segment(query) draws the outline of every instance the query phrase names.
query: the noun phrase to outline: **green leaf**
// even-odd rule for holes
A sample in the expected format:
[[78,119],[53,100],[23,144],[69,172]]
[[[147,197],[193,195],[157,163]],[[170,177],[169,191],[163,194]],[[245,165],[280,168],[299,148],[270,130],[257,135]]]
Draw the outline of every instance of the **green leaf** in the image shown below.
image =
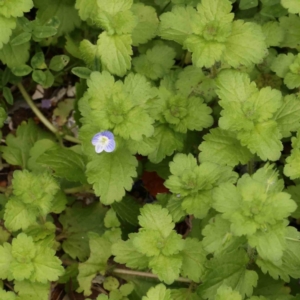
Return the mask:
[[76,0],[75,7],[78,11],[80,18],[85,21],[90,18],[91,20],[95,21],[97,17],[99,14],[99,7],[97,3],[99,1],[95,0],[88,0],[90,1],[82,0]]
[[174,64],[175,55],[176,55],[175,51],[171,47],[165,46],[161,46],[157,45],[147,51],[146,54],[141,55],[133,59],[133,65],[137,73],[139,73],[153,80],[161,78],[165,75],[170,72],[170,70]]
[[60,275],[62,275],[64,271],[59,258],[55,256],[55,251],[49,248],[45,248],[38,245],[34,243],[31,237],[29,237],[24,233],[20,233],[17,237],[13,239],[12,243],[11,252],[10,268],[12,276],[17,280],[21,281],[25,279],[28,279],[33,282],[38,282],[46,284],[48,280],[49,281],[56,281]]
[[292,185],[288,186],[286,190],[285,191],[290,194],[292,199],[296,202],[297,206],[297,209],[290,215],[294,218],[299,219],[300,217],[300,185],[296,184],[298,185]]
[[31,73],[32,72],[32,68],[29,66],[25,64],[24,64],[22,65],[21,65],[17,67],[12,68],[11,70],[13,74],[20,77],[25,76]]
[[9,40],[12,33],[12,31],[16,26],[16,20],[13,18],[8,18],[0,15],[0,49],[2,48],[4,44],[8,43]]
[[[115,257],[114,258],[115,261],[122,264],[126,264],[127,267],[136,269],[140,269],[142,270],[147,268],[149,263],[149,258],[147,257],[143,254],[137,251],[137,250],[134,246],[131,239],[126,241],[119,240],[112,245],[112,253]],[[130,234],[129,237],[133,237],[135,235]],[[0,267],[1,265],[1,260],[0,262]]]
[[21,45],[31,40],[32,35],[30,34],[32,33],[26,32],[22,32],[11,40],[11,45],[15,46],[17,45]]
[[193,238],[187,238],[185,241],[185,245],[183,250],[182,253],[183,258],[181,274],[195,282],[200,282],[205,271],[206,255],[206,253],[203,248],[202,245],[197,239]]
[[63,236],[67,238],[62,242],[62,247],[66,253],[75,259],[77,256],[80,261],[84,260],[89,256],[88,236],[88,232],[93,232],[101,235],[105,232],[104,225],[104,218],[106,211],[106,209],[98,203],[95,203],[84,208],[80,205],[75,205],[71,208],[67,208],[65,214],[61,214],[59,218],[60,223],[63,225]]
[[0,296],[2,300],[16,300],[16,294],[13,292],[8,291],[0,290]]
[[253,8],[258,6],[258,0],[241,0],[239,4],[240,11],[241,10],[245,10]]
[[107,212],[104,219],[104,223],[106,228],[117,227],[121,226],[120,225],[120,223],[117,217],[117,215],[115,211],[111,208],[107,211]]
[[56,55],[51,58],[49,65],[49,69],[57,72],[62,70],[69,62],[70,60],[69,56],[65,55]]
[[132,32],[132,43],[134,46],[138,46],[139,44],[143,44],[147,42],[155,37],[157,33],[159,22],[156,12],[154,8],[150,6],[146,6],[142,3],[134,3],[131,8],[133,14],[137,17],[138,21]]
[[26,169],[29,156],[29,152],[32,147],[36,141],[47,138],[52,140],[52,134],[43,131],[30,119],[28,123],[24,123],[19,126],[16,133],[16,136],[9,134],[6,138],[6,146],[1,146],[0,150],[3,154],[3,157],[9,164],[22,166],[21,167]]
[[31,65],[33,69],[46,69],[47,67],[46,63],[45,62],[45,58],[43,52],[37,52],[31,59]]
[[34,27],[32,32],[33,36],[37,39],[43,39],[51,37],[57,34],[57,28],[53,26],[49,26],[48,24],[44,26],[41,26],[39,23],[38,25]]
[[44,71],[40,70],[34,70],[32,74],[32,79],[36,82],[43,86],[44,88],[48,88],[52,86],[54,82],[54,77],[50,71],[48,70]]
[[15,281],[14,284],[15,282],[14,288],[17,293],[18,291],[18,295],[22,297],[27,297],[30,299],[29,297],[39,299],[47,299],[47,297],[49,297],[50,284],[48,282],[44,284],[43,283],[35,282],[31,282],[27,280],[23,280],[25,281]]
[[285,32],[284,31],[282,27],[281,28],[279,22],[275,21],[271,21],[262,25],[262,30],[266,38],[266,43],[268,47],[273,46],[280,46],[281,43],[284,39]]
[[154,129],[154,133],[153,136],[155,139],[154,146],[155,144],[155,150],[148,155],[149,160],[153,163],[158,163],[162,161],[166,156],[170,156],[171,155],[177,150],[177,151],[181,151],[183,147],[184,135],[181,133],[176,132],[173,130],[168,126],[164,124],[157,124]]
[[300,129],[300,121],[299,117],[300,105],[300,99],[293,94],[284,97],[283,102],[281,106],[275,115],[275,120],[277,123],[281,133],[283,137],[287,137],[291,136],[291,132],[294,132]]
[[165,282],[167,284],[172,284],[179,276],[180,270],[182,266],[182,257],[179,255],[166,256],[162,254],[160,255],[155,257],[151,259],[149,263],[149,267],[152,268],[152,272],[157,275],[160,280]]
[[125,190],[131,190],[133,181],[132,178],[136,176],[137,159],[129,152],[125,149],[119,148],[111,153],[102,153],[91,160],[87,165],[87,169],[86,173],[89,183],[93,185],[96,195],[100,196],[101,202],[104,204],[110,204],[116,201],[119,202],[125,194]]
[[187,37],[193,33],[193,23],[196,18],[197,20],[197,14],[195,9],[190,6],[184,7],[178,6],[174,6],[171,12],[164,13],[160,17],[161,23],[160,21],[159,34],[163,39],[173,40],[180,44],[184,43]]
[[16,231],[20,229],[25,229],[36,222],[37,212],[34,210],[29,210],[27,205],[21,201],[18,197],[11,197],[7,203],[5,207],[5,215],[4,213],[5,225],[6,227],[13,231]]
[[89,239],[90,255],[87,261],[79,264],[79,273],[77,279],[79,283],[79,287],[76,292],[83,292],[86,297],[92,293],[91,288],[92,280],[98,272],[104,275],[106,268],[108,258],[111,256],[111,243],[106,239],[102,237],[95,233],[89,233]]
[[104,68],[108,70],[111,73],[120,76],[124,76],[131,67],[131,55],[133,54],[131,46],[132,41],[130,34],[119,35],[115,35],[109,36],[106,32],[102,32],[99,36],[97,43],[98,50],[100,54],[101,62]]
[[281,3],[283,7],[288,9],[289,13],[296,14],[300,14],[300,5],[298,1],[296,0],[281,0]]
[[30,169],[32,171],[37,171],[37,172],[41,171],[46,170],[46,166],[44,169],[40,164],[37,163],[37,159],[46,151],[51,148],[57,146],[57,144],[53,141],[49,139],[43,139],[36,141],[32,148],[29,150],[30,157],[28,160],[28,169]]
[[79,77],[80,78],[84,79],[88,79],[90,76],[92,72],[89,68],[83,67],[74,67],[76,68],[72,68],[71,72],[75,75]]
[[[260,63],[267,53],[265,38],[261,28],[259,25],[249,22],[245,23],[241,20],[233,22],[231,34],[226,42],[226,48],[224,53],[222,56],[225,62],[226,62],[233,67],[236,68],[241,64],[247,66],[251,65],[253,63]],[[243,52],[243,55],[238,55]]]
[[290,14],[287,16],[283,16],[279,19],[280,23],[280,26],[283,28],[284,32],[284,39],[281,44],[280,46],[283,47],[297,48],[299,44],[300,32],[299,33],[300,25],[300,17],[296,15]]
[[284,174],[292,179],[295,179],[300,177],[299,167],[300,163],[300,147],[299,143],[300,139],[300,134],[298,130],[297,135],[297,137],[292,137],[291,142],[292,140],[292,146],[293,148],[291,152],[291,155],[286,158],[286,163],[284,167]]
[[119,218],[135,226],[139,225],[138,224],[138,216],[140,213],[140,207],[141,207],[135,199],[129,196],[124,196],[120,202],[113,202],[111,206],[117,214]]
[[159,284],[154,287],[150,288],[147,293],[147,295],[142,297],[142,300],[170,300],[174,298],[171,298],[171,290],[167,289],[166,289],[165,285],[161,284]]
[[[226,253],[225,253],[210,260],[207,264],[207,270],[206,274],[203,279],[203,284],[199,286],[197,291],[199,296],[201,296],[206,299],[213,300],[217,293],[219,287],[225,284],[241,294],[244,298],[245,295],[249,296],[252,295],[253,289],[257,284],[258,276],[256,272],[251,270],[251,271],[246,269],[249,259],[245,251],[241,249]],[[228,262],[231,262],[229,269],[228,267]]]
[[14,102],[13,96],[10,89],[8,87],[4,87],[3,90],[3,95],[5,99],[8,104],[13,105],[13,101]]
[[199,160],[202,162],[208,161],[209,162],[213,162],[222,165],[228,165],[233,167],[239,164],[246,164],[253,156],[249,150],[245,147],[241,145],[240,141],[236,137],[236,135],[232,132],[224,130],[220,128],[210,129],[210,133],[203,137],[204,141],[199,145],[199,150],[201,151],[199,155]]
[[41,165],[49,168],[53,170],[53,174],[58,177],[67,179],[68,181],[72,181],[77,182],[86,183],[85,170],[85,161],[82,155],[77,153],[72,150],[65,148],[60,148],[56,147],[56,149],[50,149],[41,154],[37,159],[36,162]]
[[80,42],[79,51],[81,55],[82,58],[87,65],[87,67],[91,69],[91,70],[100,71],[100,52],[97,46],[92,44],[91,42],[85,39]]
[[258,124],[251,131],[245,132],[241,132],[237,135],[243,146],[247,146],[252,153],[257,153],[264,162],[268,159],[274,161],[278,160],[281,155],[281,151],[283,150],[283,146],[280,140],[282,136],[281,135],[277,126],[276,122],[272,121],[269,121],[264,123]]
[[33,6],[33,1],[31,0],[13,0],[11,1],[7,1],[1,2],[0,7],[0,15],[2,15],[8,18],[9,17],[22,17],[25,12],[29,12],[30,10]]
[[300,245],[299,241],[300,239],[299,232],[295,228],[291,227],[287,227],[285,235],[287,245],[286,246],[283,252],[282,260],[282,264],[276,264],[266,259],[259,257],[256,262],[257,264],[266,275],[267,271],[273,279],[278,280],[279,276],[285,281],[289,283],[290,277],[295,278],[299,278],[300,255],[299,257],[300,249]]
[[[2,47],[2,50],[0,46],[0,60],[10,68],[16,67],[20,65],[25,64],[29,58],[29,54],[30,44],[31,43],[27,42],[21,45],[12,45],[10,42],[6,44]],[[13,39],[16,35],[17,34],[13,34],[11,38]]]
[[7,119],[7,114],[4,108],[2,107],[0,107],[0,128],[2,128],[6,119]]
[[0,278],[3,279],[7,279],[12,280],[13,278],[11,272],[11,270],[10,265],[13,259],[12,254],[12,247],[11,245],[7,243],[2,243],[4,244],[0,246]]
[[57,33],[59,36],[72,31],[75,27],[79,27],[81,23],[78,13],[74,6],[75,0],[34,0],[35,6],[38,10],[37,13],[37,17],[43,26],[52,19],[55,18],[59,20],[59,25]]
[[234,236],[231,231],[230,226],[231,225],[229,221],[223,219],[220,214],[210,219],[209,223],[206,225],[202,231],[202,234],[204,237],[202,241],[203,247],[208,253],[212,253],[216,256],[225,251],[229,248],[234,245],[238,242],[241,244],[246,243],[246,239],[243,237],[239,238]]

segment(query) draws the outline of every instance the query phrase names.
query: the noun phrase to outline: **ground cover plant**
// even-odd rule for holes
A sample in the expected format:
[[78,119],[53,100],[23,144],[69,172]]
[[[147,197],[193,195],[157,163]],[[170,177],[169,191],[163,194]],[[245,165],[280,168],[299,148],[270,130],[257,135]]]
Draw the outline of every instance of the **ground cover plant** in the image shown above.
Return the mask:
[[300,1],[294,0],[0,0],[0,123],[1,127],[0,220],[0,300],[52,299],[141,300],[285,300],[300,299],[300,235],[299,231],[300,209]]

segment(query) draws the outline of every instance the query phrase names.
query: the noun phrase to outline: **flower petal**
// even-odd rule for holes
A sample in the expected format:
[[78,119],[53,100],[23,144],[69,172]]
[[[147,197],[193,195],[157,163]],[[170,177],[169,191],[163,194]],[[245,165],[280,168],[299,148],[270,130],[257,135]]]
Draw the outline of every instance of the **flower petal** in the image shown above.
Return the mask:
[[112,132],[108,131],[105,131],[101,132],[101,135],[106,137],[110,140],[113,140],[114,138],[114,134]]
[[113,152],[115,148],[116,144],[114,140],[113,139],[111,140],[104,146],[104,150],[107,152]]
[[97,133],[97,135],[96,133],[92,139],[92,141],[91,141],[94,146],[96,146],[98,144],[100,137],[101,139],[102,133]]
[[96,145],[95,149],[96,153],[101,153],[104,149],[104,145],[99,143],[99,144]]

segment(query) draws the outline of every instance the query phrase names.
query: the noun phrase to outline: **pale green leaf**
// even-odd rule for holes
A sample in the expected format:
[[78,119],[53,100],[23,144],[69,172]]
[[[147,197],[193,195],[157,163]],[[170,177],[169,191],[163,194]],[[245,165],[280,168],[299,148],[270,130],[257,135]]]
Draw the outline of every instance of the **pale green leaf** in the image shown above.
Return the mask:
[[105,32],[99,35],[99,38],[97,42],[97,46],[99,50],[102,65],[111,73],[120,76],[124,76],[131,67],[131,57],[132,53],[131,42],[132,44],[131,36],[127,34],[123,35],[116,35],[110,36]]
[[134,67],[137,72],[148,77],[153,80],[161,78],[168,73],[174,64],[175,52],[173,49],[167,46],[155,46],[151,49],[150,49],[144,54],[134,58],[132,62]]
[[96,195],[100,196],[101,202],[104,204],[110,204],[116,201],[121,201],[125,194],[125,190],[131,190],[133,181],[132,178],[136,176],[137,159],[129,152],[123,148],[116,148],[118,149],[111,153],[102,153],[94,157],[87,165],[87,169],[86,173],[89,183],[93,184]]
[[294,132],[300,129],[300,117],[299,119],[300,111],[300,99],[293,94],[284,97],[283,102],[281,106],[278,110],[275,115],[275,121],[276,121],[281,133],[283,137],[289,137],[291,134],[291,132]]
[[155,138],[155,149],[154,151],[150,153],[148,157],[150,161],[154,163],[158,163],[162,161],[166,156],[170,156],[171,155],[177,150],[177,151],[181,151],[183,147],[184,135],[181,133],[176,132],[169,127],[169,126],[162,124],[160,125],[156,125],[154,131],[153,137]]
[[16,20],[13,18],[7,18],[3,16],[2,17],[0,12],[0,50],[4,44],[8,43],[9,40],[12,33],[12,31],[16,26]]
[[256,24],[248,22],[244,23],[241,19],[237,21],[233,22],[232,30],[231,34],[226,42],[226,48],[222,56],[222,59],[231,66],[236,68],[240,65],[250,66],[253,63],[260,63],[267,54],[267,50],[264,35],[260,26]]
[[289,16],[284,16],[280,18],[279,17],[280,25],[284,31],[284,39],[281,44],[280,46],[283,47],[297,48],[299,46],[300,32],[300,17],[296,15],[292,14],[287,15]]
[[280,156],[283,149],[283,146],[280,140],[282,136],[280,132],[276,122],[272,121],[268,121],[257,125],[251,131],[247,131],[238,133],[238,138],[240,139],[242,146],[247,146],[252,153],[256,153],[261,159],[265,161],[268,159],[274,161],[278,160]]
[[155,257],[151,259],[149,263],[149,267],[152,268],[152,272],[157,275],[159,279],[167,284],[172,284],[179,276],[180,271],[182,264],[182,257],[179,255],[166,256],[162,254],[160,255]]
[[3,279],[7,279],[11,280],[12,278],[10,266],[11,262],[13,259],[11,252],[11,245],[7,243],[5,243],[1,246],[0,247],[0,278]]
[[202,245],[197,239],[193,238],[188,238],[186,239],[185,240],[185,245],[182,254],[183,259],[182,266],[181,274],[186,277],[190,279],[194,282],[200,282],[201,279],[204,274],[205,270],[206,257],[206,253]]
[[52,135],[49,133],[42,130],[30,119],[27,124],[23,123],[17,128],[16,136],[9,134],[6,138],[6,146],[1,146],[0,150],[3,154],[3,158],[9,163],[13,165],[18,165],[22,167],[22,168],[26,168],[29,157],[30,150],[36,141],[47,138],[51,139]]
[[97,0],[76,0],[75,7],[78,11],[80,18],[85,21],[90,18],[94,22],[96,18],[99,13],[99,8],[97,2]]
[[2,1],[0,4],[0,15],[2,15],[9,18],[10,17],[22,17],[25,12],[29,12],[33,6],[33,1],[31,0],[11,0],[9,1]]
[[[119,240],[115,243],[112,246],[112,253],[115,257],[114,260],[119,263],[124,264],[126,264],[127,267],[136,269],[140,269],[142,270],[147,268],[149,263],[149,258],[147,257],[143,254],[137,251],[137,250],[134,246],[131,239],[130,239],[126,241]],[[131,238],[135,237],[131,233],[130,238]]]
[[281,3],[283,7],[288,9],[289,13],[296,14],[300,14],[300,5],[299,1],[295,0],[281,0]]
[[143,44],[145,43],[156,36],[158,28],[159,22],[156,12],[154,8],[150,6],[146,6],[142,3],[134,3],[131,8],[133,14],[137,17],[138,21],[132,32],[132,43],[134,46],[138,46],[139,44]]
[[203,162],[207,161],[216,163],[222,165],[236,166],[240,163],[245,164],[250,160],[253,155],[251,153],[246,147],[242,146],[240,142],[236,137],[234,133],[229,131],[223,130],[220,128],[210,129],[210,133],[203,137],[204,141],[199,145],[199,150],[201,151],[199,155],[199,161]]
[[15,281],[14,287],[15,291],[17,291],[20,296],[30,297],[34,299],[46,299],[49,297],[50,291],[50,285],[48,282],[44,284],[43,283],[35,282],[31,282],[27,280],[23,280],[25,281]]
[[268,47],[269,46],[279,46],[282,41],[283,41],[284,37],[284,30],[280,26],[279,22],[275,21],[271,21],[262,25],[262,30],[264,34],[266,39],[265,41]]
[[163,284],[159,284],[154,287],[150,288],[147,293],[147,295],[142,297],[142,300],[170,300],[174,298],[171,298],[171,290],[167,289],[166,288]]
[[179,44],[183,44],[187,37],[193,33],[193,26],[192,24],[195,19],[197,19],[197,14],[195,9],[190,6],[184,7],[178,6],[174,6],[171,12],[164,13],[160,17],[160,21],[161,19],[159,30],[159,35],[164,39],[177,41]]

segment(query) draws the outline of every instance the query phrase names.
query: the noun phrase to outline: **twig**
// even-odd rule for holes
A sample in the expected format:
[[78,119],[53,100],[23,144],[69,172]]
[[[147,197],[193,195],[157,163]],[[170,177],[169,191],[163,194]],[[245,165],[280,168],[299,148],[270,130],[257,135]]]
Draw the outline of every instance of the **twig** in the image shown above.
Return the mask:
[[74,137],[67,135],[65,135],[62,133],[56,128],[53,125],[42,113],[37,107],[34,103],[29,95],[25,89],[22,83],[18,83],[17,86],[21,93],[23,97],[29,106],[40,120],[48,129],[56,135],[58,136],[62,136],[64,139],[74,143],[80,144],[80,141]]
[[[152,273],[146,272],[135,271],[128,269],[124,269],[117,268],[113,269],[112,273],[118,274],[122,274],[134,276],[146,277],[150,278],[154,278],[158,279],[158,276]],[[186,278],[180,277],[179,278],[175,280],[179,282],[191,283],[192,281]]]

